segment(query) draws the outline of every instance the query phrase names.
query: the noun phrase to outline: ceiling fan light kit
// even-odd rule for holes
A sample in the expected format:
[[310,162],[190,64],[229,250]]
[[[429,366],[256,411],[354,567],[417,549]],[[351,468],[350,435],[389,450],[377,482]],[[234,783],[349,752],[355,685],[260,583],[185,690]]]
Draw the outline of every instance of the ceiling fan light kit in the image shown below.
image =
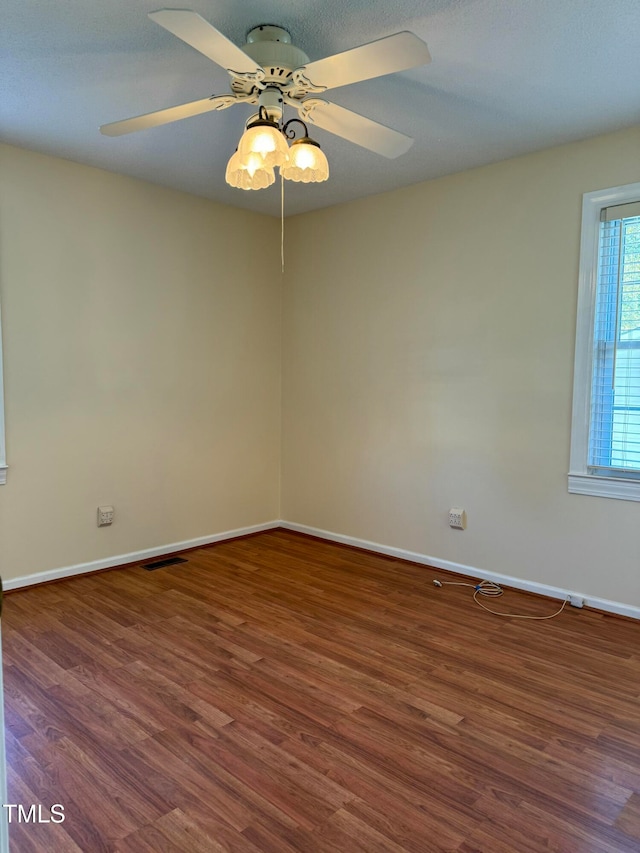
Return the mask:
[[[252,118],[227,166],[226,181],[232,186],[247,190],[264,188],[272,184],[275,179],[274,168],[278,167],[282,178],[298,182],[319,182],[327,180],[329,176],[328,162],[318,143],[309,137],[306,124],[299,119],[291,119],[281,127],[275,119],[270,117],[266,108],[261,105],[258,116]],[[298,123],[304,128],[304,137],[297,139],[291,125]],[[290,147],[287,143],[287,139],[294,139]]]
[[246,190],[267,188],[275,182],[275,173],[273,168],[265,166],[263,161],[259,154],[252,153],[249,157],[243,159],[237,150],[228,161],[225,177],[226,182],[233,187]]
[[[330,89],[424,65],[431,61],[426,43],[407,30],[311,63],[301,49],[292,44],[289,32],[276,25],[264,24],[249,30],[245,46],[238,47],[199,15],[189,10],[164,9],[148,14],[152,20],[226,70],[231,78],[231,93],[207,98],[105,125],[99,128],[104,135],[115,136],[157,126],[211,111],[223,110],[237,103],[258,105],[258,114],[250,119],[226,170],[226,183],[241,189],[262,189],[274,183],[276,167],[283,179],[307,183],[326,181],[330,175],[328,162],[318,143],[309,137],[307,122],[383,156],[394,159],[407,151],[414,140],[400,132],[318,97]],[[301,116],[282,123],[284,105],[292,108]],[[297,139],[290,126],[298,122],[304,129],[304,136]]]
[[266,111],[262,107],[258,118],[250,122],[240,140],[237,148],[238,152],[243,159],[254,153],[261,157],[266,167],[282,166],[288,157],[288,148],[286,140],[276,122],[268,118]]
[[296,182],[321,182],[327,180],[329,176],[329,166],[326,156],[318,144],[307,136],[293,141],[290,148],[288,160],[280,169],[280,173],[284,179]]

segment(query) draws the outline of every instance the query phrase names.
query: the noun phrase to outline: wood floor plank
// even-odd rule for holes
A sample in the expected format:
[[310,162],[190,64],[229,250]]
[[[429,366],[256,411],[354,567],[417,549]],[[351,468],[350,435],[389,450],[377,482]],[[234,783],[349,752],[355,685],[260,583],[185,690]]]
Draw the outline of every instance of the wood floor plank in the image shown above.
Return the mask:
[[635,839],[640,845],[640,793],[634,793],[629,799],[625,806],[621,811],[616,820],[616,826],[621,829],[628,835]]
[[231,775],[239,779],[243,786],[262,796],[273,806],[291,818],[299,826],[311,830],[333,813],[331,805],[301,788],[289,777],[279,777],[274,770],[272,764],[261,759],[248,747],[220,734],[218,739],[190,733],[186,737],[183,733],[174,730],[159,733],[155,739],[175,753],[187,751],[204,760],[212,767],[221,767]]
[[[136,565],[7,594],[3,618],[9,802],[65,805],[64,824],[11,825],[11,853],[337,853],[638,853],[640,836],[640,624],[591,611],[568,609],[552,621],[526,623],[490,615],[475,606],[466,587],[433,587],[432,578],[448,579],[443,572],[278,529],[188,552],[185,563],[150,572]],[[501,607],[540,616],[555,609],[555,603],[526,593],[508,592]]]
[[297,740],[290,740],[287,745],[290,751],[326,773],[355,795],[354,800],[346,806],[348,812],[369,807],[377,816],[376,821],[391,822],[398,828],[404,823],[412,828],[412,834],[418,841],[427,839],[433,845],[435,838],[448,849],[456,849],[461,839],[465,838],[479,822],[481,816],[474,807],[452,809],[449,801],[443,798],[425,797],[423,791],[416,788],[413,779],[406,779],[377,768],[365,756],[351,754],[349,743],[338,747],[323,742],[310,744]]
[[166,773],[171,787],[170,798],[184,811],[192,807],[207,813],[221,822],[225,822],[234,829],[241,831],[251,824],[252,811],[247,805],[236,797],[233,789],[229,789],[216,773],[216,779],[209,779],[208,768],[203,767],[193,756],[189,750],[183,750],[178,756],[167,746],[154,739],[150,739],[127,751],[127,754],[137,756],[141,767],[146,767],[158,774]]
[[179,809],[175,809],[167,815],[133,833],[125,841],[120,840],[115,846],[115,850],[130,853],[178,853],[178,851],[190,851],[190,853],[226,853],[227,847],[218,844],[216,840],[203,832]]

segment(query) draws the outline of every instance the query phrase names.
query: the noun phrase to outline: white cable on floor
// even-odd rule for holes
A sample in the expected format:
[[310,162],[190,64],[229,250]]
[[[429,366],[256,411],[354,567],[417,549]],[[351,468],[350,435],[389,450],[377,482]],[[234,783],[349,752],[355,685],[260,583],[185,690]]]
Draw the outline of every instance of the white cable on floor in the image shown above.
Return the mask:
[[446,585],[454,585],[470,587],[474,589],[473,599],[477,604],[488,612],[494,615],[503,616],[517,619],[540,620],[545,620],[554,618],[562,613],[569,599],[566,598],[559,609],[551,615],[545,616],[537,616],[507,613],[493,610],[485,605],[479,600],[479,596],[496,597],[503,595],[504,591],[499,585],[491,581],[484,580],[476,584],[468,582],[456,582],[433,580],[434,586],[439,587]]

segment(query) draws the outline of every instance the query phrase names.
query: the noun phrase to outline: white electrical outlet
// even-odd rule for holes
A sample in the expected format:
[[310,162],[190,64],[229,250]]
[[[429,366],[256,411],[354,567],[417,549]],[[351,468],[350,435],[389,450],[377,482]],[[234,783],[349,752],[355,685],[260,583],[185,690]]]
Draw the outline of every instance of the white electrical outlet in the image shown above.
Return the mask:
[[97,508],[97,526],[108,526],[112,524],[114,519],[114,510],[113,506],[102,506]]
[[466,513],[464,509],[459,507],[452,507],[449,511],[449,526],[455,529],[460,529],[462,530],[466,528]]
[[578,595],[572,594],[569,597],[569,602],[571,606],[575,607],[580,608],[584,607],[584,598]]

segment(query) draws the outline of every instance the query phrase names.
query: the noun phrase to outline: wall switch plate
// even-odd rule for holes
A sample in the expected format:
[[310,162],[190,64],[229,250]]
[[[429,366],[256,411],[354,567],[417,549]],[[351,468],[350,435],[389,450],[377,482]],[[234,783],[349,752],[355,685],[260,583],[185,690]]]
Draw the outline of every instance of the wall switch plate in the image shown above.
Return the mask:
[[452,507],[449,511],[448,522],[450,527],[462,530],[466,528],[466,513],[464,509],[460,507]]
[[102,506],[97,508],[97,524],[99,527],[104,526],[108,526],[112,524],[114,519],[114,510],[113,506]]

